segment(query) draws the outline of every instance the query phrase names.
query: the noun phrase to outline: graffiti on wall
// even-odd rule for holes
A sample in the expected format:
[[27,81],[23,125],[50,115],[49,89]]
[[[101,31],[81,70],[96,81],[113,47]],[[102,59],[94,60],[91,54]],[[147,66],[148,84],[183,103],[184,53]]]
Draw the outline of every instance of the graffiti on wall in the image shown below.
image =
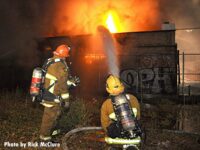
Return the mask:
[[167,68],[175,66],[176,62],[175,64],[175,58],[174,56],[176,55],[172,54],[167,54],[163,55],[159,54],[156,54],[152,55],[142,55],[139,57],[140,63],[139,61],[140,67],[141,68],[158,68],[162,67],[163,69],[163,67]]
[[[155,54],[150,54],[138,55],[137,60],[135,63],[137,64],[134,68],[121,70],[120,74],[121,78],[124,82],[126,87],[129,92],[140,93],[140,92],[148,94],[169,94],[176,93],[177,87],[177,81],[176,64],[177,62],[175,53],[159,54],[157,54],[153,53]],[[123,68],[131,68],[128,65]]]
[[121,71],[120,76],[126,87],[129,92],[140,92],[148,94],[160,94],[158,93],[166,94],[175,93],[176,91],[176,73],[174,68],[149,68],[145,69],[141,69],[139,70],[131,69],[126,69]]

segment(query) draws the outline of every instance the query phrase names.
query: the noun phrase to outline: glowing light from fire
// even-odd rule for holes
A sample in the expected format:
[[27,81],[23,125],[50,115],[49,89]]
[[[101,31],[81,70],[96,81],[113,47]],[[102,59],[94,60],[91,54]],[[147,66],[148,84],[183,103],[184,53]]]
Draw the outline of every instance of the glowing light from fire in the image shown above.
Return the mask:
[[48,36],[68,35],[91,34],[95,33],[98,26],[101,25],[109,29],[113,33],[125,32],[142,31],[149,31],[161,29],[160,0],[60,0],[59,3],[55,3],[55,12],[51,13],[56,17],[51,18],[53,19],[51,27],[52,30],[47,30],[47,32],[50,32]]
[[101,60],[105,58],[105,55],[101,54],[88,54],[84,56],[85,59],[87,64],[91,64],[95,61],[97,60]]
[[121,32],[119,31],[121,31],[121,27],[119,18],[116,12],[112,10],[113,11],[108,11],[107,15],[106,13],[105,25],[109,30],[111,33]]
[[116,27],[115,27],[113,19],[112,14],[109,14],[106,22],[107,26],[110,31],[110,32],[115,33],[116,31]]

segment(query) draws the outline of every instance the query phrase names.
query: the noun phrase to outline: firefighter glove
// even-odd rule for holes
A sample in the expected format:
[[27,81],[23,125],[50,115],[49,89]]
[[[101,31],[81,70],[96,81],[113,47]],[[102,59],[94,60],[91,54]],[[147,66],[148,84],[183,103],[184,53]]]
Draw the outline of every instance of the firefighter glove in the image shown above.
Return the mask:
[[67,85],[71,87],[76,87],[80,82],[80,81],[79,77],[76,77],[76,76],[72,78],[67,81]]
[[121,130],[118,124],[116,123],[118,122],[114,122],[110,124],[107,128],[107,135],[112,138],[120,137],[121,135]]
[[65,108],[63,109],[68,109],[70,105],[69,101],[62,101],[61,103],[61,107]]
[[80,78],[75,76],[74,79],[74,81],[76,85],[80,84]]

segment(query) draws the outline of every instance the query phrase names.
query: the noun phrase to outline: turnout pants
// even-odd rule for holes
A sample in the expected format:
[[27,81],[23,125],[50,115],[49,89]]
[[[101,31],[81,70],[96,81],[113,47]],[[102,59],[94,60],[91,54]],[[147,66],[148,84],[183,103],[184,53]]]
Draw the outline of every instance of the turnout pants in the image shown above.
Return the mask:
[[44,111],[42,121],[40,132],[40,135],[43,136],[47,137],[51,137],[53,130],[55,129],[58,122],[58,120],[61,114],[61,106],[58,104],[52,107],[44,107]]

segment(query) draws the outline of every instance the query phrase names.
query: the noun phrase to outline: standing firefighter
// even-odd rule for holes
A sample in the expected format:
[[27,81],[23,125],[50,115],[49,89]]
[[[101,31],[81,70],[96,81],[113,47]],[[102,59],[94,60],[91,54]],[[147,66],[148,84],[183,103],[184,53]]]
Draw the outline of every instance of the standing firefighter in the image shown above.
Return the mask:
[[[140,128],[137,122],[138,119],[140,119],[140,106],[136,97],[130,94],[128,94],[124,93],[124,86],[123,84],[118,77],[111,75],[107,77],[106,85],[106,89],[110,96],[103,104],[101,108],[101,123],[104,130],[109,138],[106,139],[108,144],[109,143],[116,144],[120,144],[120,142],[127,142],[123,139],[128,139],[128,142],[130,142],[130,139],[134,139],[140,136],[141,132]],[[115,138],[119,139],[120,138],[122,139],[115,142]]]
[[[65,60],[69,55],[70,47],[67,47],[69,46],[63,44],[63,45],[58,46],[54,52],[52,53],[54,54],[52,58],[48,59],[44,64],[42,68],[44,78],[43,79],[41,85],[35,87],[40,87],[40,92],[37,96],[33,96],[33,99],[38,101],[39,98],[40,103],[44,106],[44,110],[41,127],[40,134],[40,139],[45,141],[47,140],[51,140],[53,136],[59,133],[59,130],[57,129],[56,128],[58,120],[61,114],[61,109],[62,107],[67,108],[69,107],[69,92],[68,90],[70,86],[75,86],[79,83],[79,79],[76,77],[71,77],[70,72],[69,74],[69,69]],[[32,93],[37,90],[34,90],[33,77],[32,80],[32,85],[31,87]]]

